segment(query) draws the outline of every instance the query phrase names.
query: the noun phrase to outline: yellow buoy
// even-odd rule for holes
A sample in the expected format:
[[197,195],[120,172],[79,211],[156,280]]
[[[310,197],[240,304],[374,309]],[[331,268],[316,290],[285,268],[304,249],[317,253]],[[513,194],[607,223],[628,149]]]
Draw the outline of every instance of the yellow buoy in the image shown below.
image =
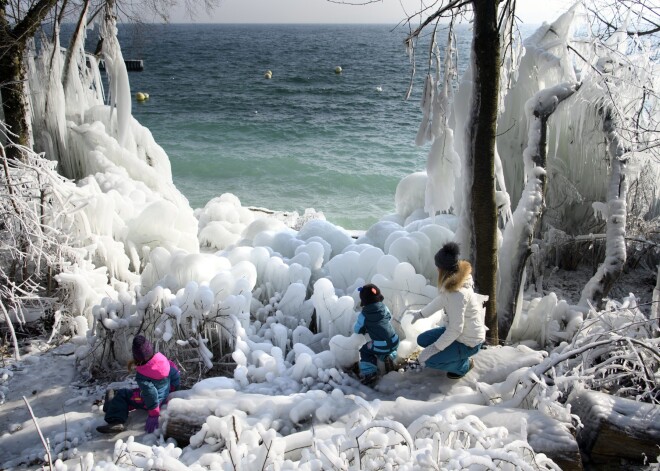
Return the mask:
[[147,100],[149,97],[149,95],[145,93],[141,92],[137,92],[135,97],[138,102],[141,102]]
[[267,79],[271,79],[272,77],[272,72],[273,71],[269,70],[264,74],[264,77]]
[[335,69],[335,73],[337,74],[341,74],[342,72],[342,67],[340,66],[336,66]]

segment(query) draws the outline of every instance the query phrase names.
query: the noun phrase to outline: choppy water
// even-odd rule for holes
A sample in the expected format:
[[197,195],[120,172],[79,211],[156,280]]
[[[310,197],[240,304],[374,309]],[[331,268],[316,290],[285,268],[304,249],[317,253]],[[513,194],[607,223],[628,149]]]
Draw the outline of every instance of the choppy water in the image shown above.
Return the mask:
[[[201,207],[210,199],[227,191],[237,195],[244,206],[261,206],[276,210],[303,210],[310,207],[323,212],[328,220],[350,229],[365,228],[382,216],[394,211],[394,195],[397,183],[405,175],[424,168],[427,150],[413,145],[420,119],[419,96],[425,70],[417,70],[415,93],[409,101],[403,100],[410,80],[411,66],[403,44],[404,30],[384,25],[149,25],[136,34],[123,29],[120,35],[125,59],[144,59],[145,70],[129,74],[132,92],[149,92],[150,100],[134,104],[133,115],[148,128],[170,157],[175,183],[194,207]],[[269,81],[263,77],[268,69],[274,74]],[[335,66],[342,67],[343,73],[335,74]]]

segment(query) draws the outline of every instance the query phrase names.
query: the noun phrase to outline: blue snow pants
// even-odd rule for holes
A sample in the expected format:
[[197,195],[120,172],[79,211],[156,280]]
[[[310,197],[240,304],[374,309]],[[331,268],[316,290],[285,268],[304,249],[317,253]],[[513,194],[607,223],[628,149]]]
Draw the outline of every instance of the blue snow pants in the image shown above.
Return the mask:
[[[359,367],[361,375],[365,376],[378,373],[378,359],[384,360],[386,356],[390,356],[394,360],[397,355],[397,350],[399,342],[397,337],[396,342],[391,349],[381,345],[375,345],[375,342],[371,341],[364,344],[360,349],[360,356]],[[381,343],[386,344],[383,340]]]
[[[458,375],[463,375],[467,373],[469,369],[469,358],[477,353],[481,347],[481,343],[474,347],[470,347],[458,341],[454,341],[448,347],[432,356],[428,360],[425,365],[431,368],[454,373]],[[424,348],[435,343],[446,330],[445,326],[425,331],[417,337],[417,341],[418,345]]]

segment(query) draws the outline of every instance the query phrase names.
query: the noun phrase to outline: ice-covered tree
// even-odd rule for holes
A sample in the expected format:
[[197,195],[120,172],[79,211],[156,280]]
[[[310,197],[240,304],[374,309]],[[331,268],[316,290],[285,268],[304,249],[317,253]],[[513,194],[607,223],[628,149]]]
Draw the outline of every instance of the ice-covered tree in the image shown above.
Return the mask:
[[[499,122],[500,127],[508,130],[498,138],[498,148],[503,161],[507,183],[513,201],[519,201],[516,213],[524,214],[523,205],[529,206],[530,197],[540,198],[542,205],[522,219],[518,216],[508,224],[501,252],[499,314],[502,327],[506,333],[515,312],[517,294],[523,288],[519,269],[511,271],[511,265],[521,257],[511,258],[511,254],[522,248],[524,260],[534,249],[540,258],[545,254],[568,252],[557,241],[556,234],[561,233],[568,239],[575,238],[575,244],[605,240],[605,260],[582,293],[582,304],[600,305],[624,268],[627,256],[626,235],[631,231],[642,245],[658,217],[658,173],[656,147],[658,137],[656,100],[652,98],[658,85],[652,71],[657,67],[652,42],[643,38],[656,32],[644,22],[658,10],[652,3],[626,2],[599,4],[599,15],[594,15],[597,2],[586,2],[588,9],[575,6],[551,24],[545,24],[525,42],[525,51],[515,85],[504,100],[505,107]],[[533,120],[519,120],[519,110],[536,93],[546,94],[564,82],[577,84],[578,90],[561,102],[557,99],[546,129],[538,128]],[[528,174],[526,156],[530,145],[539,146],[548,154],[547,166],[536,166],[536,176]],[[530,180],[543,178],[545,189],[529,194],[528,187]],[[530,239],[512,238],[513,232],[524,230]],[[610,24],[603,24],[602,15],[609,7]],[[627,190],[635,187],[635,194]],[[592,235],[603,230],[603,235]]]
[[[28,48],[31,42],[44,25],[44,21],[48,21],[50,31],[65,20],[73,21],[78,20],[77,32],[88,25],[80,22],[85,18],[95,16],[107,6],[116,12],[123,21],[139,21],[154,16],[164,21],[168,21],[170,9],[176,4],[178,0],[154,0],[135,2],[116,0],[86,0],[82,2],[70,2],[66,0],[42,0],[34,1],[12,0],[0,0],[0,93],[2,97],[2,109],[8,136],[0,136],[0,141],[5,146],[8,159],[22,158],[23,154],[21,148],[31,148],[33,144],[30,109],[26,100],[29,95],[26,69]],[[200,7],[210,9],[217,5],[217,0],[206,0],[199,2],[184,1],[188,12],[193,16]],[[69,49],[72,50],[78,35],[73,35]],[[65,82],[68,75],[68,67],[62,77]],[[70,63],[68,55],[66,65]]]
[[524,285],[525,266],[532,252],[533,242],[543,211],[546,182],[547,150],[547,122],[557,105],[575,93],[577,83],[565,83],[540,91],[528,101],[525,110],[530,129],[528,146],[523,153],[525,168],[525,178],[527,182],[519,203],[504,231],[499,266],[501,280],[498,293],[498,316],[502,334],[505,339],[516,312],[519,312],[520,291]]
[[[105,16],[93,14],[113,2],[61,2],[54,3],[49,11],[45,2],[4,2],[0,11],[4,35],[20,34],[20,41],[10,41],[6,35],[1,42],[3,62],[11,53],[24,54],[31,35],[42,25],[40,19],[56,22],[49,35],[40,36],[39,48],[13,62],[25,76],[17,82],[8,79],[4,71],[0,79],[5,109],[0,131],[2,137],[0,185],[0,301],[2,318],[22,323],[30,319],[29,312],[35,308],[43,310],[54,320],[55,330],[83,332],[83,325],[93,320],[92,309],[102,292],[113,296],[136,284],[136,275],[148,261],[147,244],[170,249],[183,248],[193,252],[199,251],[195,231],[197,224],[187,203],[173,185],[166,155],[147,132],[123,108],[121,117],[104,104],[104,95],[96,60],[85,53],[83,47],[88,21],[104,19],[106,41],[102,51],[108,61],[112,84],[124,83],[113,90],[111,97],[130,96],[126,73],[118,70],[123,64],[117,41],[113,10],[107,7]],[[133,186],[135,197],[120,225],[126,237],[117,241],[113,232],[117,227],[112,215],[121,206],[108,191],[114,186]],[[60,53],[58,23],[68,17],[77,19],[77,27],[66,53]],[[170,214],[172,221],[180,220],[165,231],[162,227],[154,233],[151,222],[164,214]],[[19,128],[29,131],[35,129],[34,150],[31,142],[15,132]],[[124,148],[110,135],[122,128],[126,142]],[[98,177],[88,179],[77,189],[67,177],[81,180],[94,174]],[[125,177],[135,164],[141,168],[131,176],[140,182]],[[11,105],[14,98],[22,100],[24,107]],[[161,238],[166,234],[173,237],[169,243]],[[114,174],[111,169],[117,169],[124,178]],[[100,141],[105,148],[99,151]]]

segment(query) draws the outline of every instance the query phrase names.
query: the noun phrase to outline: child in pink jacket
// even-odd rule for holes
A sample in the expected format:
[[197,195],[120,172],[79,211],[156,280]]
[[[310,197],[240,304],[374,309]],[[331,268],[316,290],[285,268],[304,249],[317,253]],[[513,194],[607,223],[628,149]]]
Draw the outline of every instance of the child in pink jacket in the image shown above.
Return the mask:
[[175,364],[161,353],[154,353],[152,344],[142,335],[137,335],[134,339],[132,345],[132,352],[136,367],[136,380],[139,387],[135,389],[108,390],[103,408],[107,424],[97,427],[97,431],[104,433],[118,433],[125,429],[124,425],[131,410],[140,409],[146,409],[148,413],[145,429],[147,433],[152,433],[157,429],[160,412],[160,407],[166,400],[170,392],[178,389],[180,384],[180,374]]

